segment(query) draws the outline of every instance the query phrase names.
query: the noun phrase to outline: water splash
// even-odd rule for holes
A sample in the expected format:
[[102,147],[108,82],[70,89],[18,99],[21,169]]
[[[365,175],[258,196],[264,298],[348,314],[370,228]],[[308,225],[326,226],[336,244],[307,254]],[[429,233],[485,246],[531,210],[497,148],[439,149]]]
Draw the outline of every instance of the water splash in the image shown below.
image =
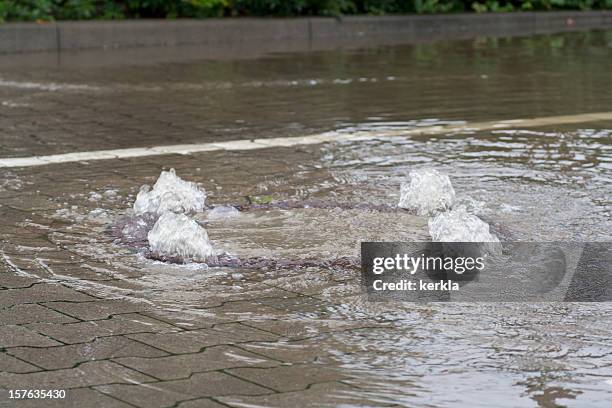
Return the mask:
[[455,199],[455,192],[448,176],[440,173],[433,169],[426,169],[409,172],[409,182],[401,184],[399,207],[412,211],[421,216],[432,216],[442,211],[450,209]]
[[152,257],[163,260],[186,263],[192,261],[205,262],[207,257],[213,256],[214,252],[206,230],[194,220],[183,214],[176,214],[172,212],[167,212],[159,217],[159,218],[147,235]]
[[2,171],[0,174],[0,192],[5,191],[15,191],[20,190],[23,186],[23,182],[18,176],[13,173],[9,171]]
[[480,253],[501,254],[501,247],[499,239],[489,231],[489,225],[473,214],[468,213],[465,207],[461,206],[452,210],[438,214],[436,217],[430,219],[428,223],[430,235],[433,241],[438,242],[454,243],[458,242],[462,243],[467,242],[480,243],[479,248]]
[[195,183],[186,181],[177,176],[173,168],[168,171],[162,171],[158,179],[152,189],[147,185],[142,186],[133,207],[136,214],[153,213],[160,215],[167,212],[184,213],[200,212],[204,210],[206,195],[205,191]]
[[213,220],[231,218],[236,217],[240,215],[240,211],[234,206],[228,206],[230,205],[225,206],[216,206],[211,210],[207,212],[208,219]]

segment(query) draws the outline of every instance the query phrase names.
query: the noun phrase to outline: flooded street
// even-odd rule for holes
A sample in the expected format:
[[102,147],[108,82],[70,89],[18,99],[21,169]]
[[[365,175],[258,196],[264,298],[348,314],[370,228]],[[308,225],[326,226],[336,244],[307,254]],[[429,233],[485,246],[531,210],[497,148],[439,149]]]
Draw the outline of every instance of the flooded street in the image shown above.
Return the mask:
[[[193,217],[205,229],[215,250],[245,258],[317,260],[358,257],[361,241],[429,241],[428,217],[379,209],[398,205],[401,184],[411,171],[433,168],[450,176],[458,202],[487,222],[500,241],[610,241],[612,237],[612,119],[581,118],[569,123],[539,125],[536,119],[610,112],[612,104],[612,30],[518,38],[493,38],[214,60],[196,57],[153,64],[139,58],[113,58],[115,51],[0,57],[0,160],[77,152],[325,135],[325,143],[288,143],[250,150],[219,149],[188,154],[138,154],[120,159],[75,161],[37,166],[0,166],[0,289],[27,290],[47,284],[49,288],[16,307],[10,295],[0,295],[0,316],[29,333],[22,344],[0,343],[0,361],[20,361],[0,375],[0,389],[23,385],[25,375],[38,375],[37,383],[106,397],[100,406],[256,407],[321,406],[350,407],[608,407],[612,398],[612,306],[608,303],[447,303],[369,302],[362,292],[359,270],[345,267],[246,268],[210,267],[200,262],[178,264],[149,259],[138,248],[119,242],[110,229],[129,214],[142,184],[153,185],[162,171],[174,168],[179,177],[202,186],[209,206],[290,201],[308,203],[302,208],[273,207],[214,216],[206,210]],[[28,319],[28,307],[45,309],[44,320]],[[222,392],[202,390],[201,385],[224,384]],[[55,292],[56,287],[74,291],[65,299]],[[105,362],[89,370],[90,359]],[[342,136],[360,134],[361,140]]]

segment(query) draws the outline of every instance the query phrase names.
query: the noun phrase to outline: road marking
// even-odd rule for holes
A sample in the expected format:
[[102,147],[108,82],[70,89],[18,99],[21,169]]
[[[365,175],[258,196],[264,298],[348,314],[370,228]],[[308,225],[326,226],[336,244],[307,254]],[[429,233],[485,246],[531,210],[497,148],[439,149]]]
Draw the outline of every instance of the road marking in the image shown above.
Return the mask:
[[81,152],[51,155],[14,158],[0,158],[0,168],[26,167],[64,163],[155,156],[177,154],[188,154],[212,151],[237,151],[252,150],[276,147],[287,147],[299,145],[319,144],[333,142],[371,140],[389,137],[396,137],[416,135],[432,135],[463,132],[468,131],[479,131],[533,127],[591,122],[606,120],[612,120],[612,112],[588,113],[584,114],[484,122],[455,125],[440,125],[402,129],[374,131],[357,131],[350,133],[344,133],[333,131],[319,134],[303,136],[259,139],[250,139],[194,144],[187,144]]
[[55,92],[56,91],[96,91],[101,89],[99,87],[81,84],[71,84],[53,83],[55,82],[48,83],[28,82],[5,80],[0,77],[0,87],[4,87],[20,89],[35,90]]

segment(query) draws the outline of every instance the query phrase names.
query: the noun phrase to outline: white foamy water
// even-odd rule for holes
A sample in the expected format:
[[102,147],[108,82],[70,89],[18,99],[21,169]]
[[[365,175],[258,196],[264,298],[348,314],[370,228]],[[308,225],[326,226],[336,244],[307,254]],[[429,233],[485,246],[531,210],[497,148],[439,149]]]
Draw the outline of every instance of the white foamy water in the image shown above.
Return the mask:
[[167,212],[161,216],[149,232],[147,236],[151,252],[158,258],[175,260],[182,262],[188,262],[192,261],[203,262],[214,253],[213,249],[206,230],[194,220],[183,214],[178,214],[171,212]]
[[442,213],[430,219],[428,223],[431,237],[433,241],[442,242],[499,242],[498,238],[489,232],[489,225],[476,216],[469,213],[464,206]]
[[204,208],[206,197],[206,192],[195,183],[186,181],[177,176],[173,168],[168,171],[162,171],[158,179],[152,189],[147,185],[142,186],[133,207],[136,214],[140,215],[148,212],[162,215],[167,212],[184,213],[201,212]]
[[230,218],[236,217],[240,215],[240,212],[235,207],[231,206],[216,206],[211,210],[207,212],[208,219],[212,220]]
[[412,211],[421,216],[432,216],[442,211],[450,209],[455,199],[455,192],[448,176],[440,173],[432,169],[426,169],[409,172],[409,182],[401,184],[399,207]]
[[11,190],[15,191],[20,190],[23,186],[23,182],[13,173],[9,171],[0,172],[0,192],[5,191]]
[[455,209],[441,213],[434,218],[430,218],[428,223],[430,236],[434,242],[467,242],[482,243],[481,247],[482,253],[500,254],[501,248],[499,239],[489,231],[489,225],[473,214],[468,213],[465,207],[462,206]]

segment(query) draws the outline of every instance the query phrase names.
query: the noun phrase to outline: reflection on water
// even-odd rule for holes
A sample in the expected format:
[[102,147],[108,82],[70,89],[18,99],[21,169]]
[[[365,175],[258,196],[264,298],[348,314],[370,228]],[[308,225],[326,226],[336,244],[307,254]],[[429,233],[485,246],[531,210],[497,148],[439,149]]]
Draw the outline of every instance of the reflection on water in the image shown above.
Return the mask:
[[[332,393],[350,404],[438,407],[487,406],[607,406],[612,398],[610,305],[604,304],[440,304],[367,303],[363,297],[354,271],[332,271],[313,267],[300,270],[243,270],[207,267],[201,264],[170,265],[145,259],[127,247],[116,244],[105,230],[128,211],[141,184],[155,182],[161,167],[174,167],[183,179],[202,183],[212,204],[244,203],[244,196],[270,195],[276,199],[325,199],[350,203],[397,204],[401,185],[415,168],[435,168],[450,175],[459,202],[487,221],[500,239],[610,241],[612,123],[595,122],[542,128],[416,135],[246,152],[210,152],[186,157],[168,156],[103,163],[76,164],[12,170],[0,184],[0,232],[3,242],[1,258],[14,272],[62,282],[107,297],[125,297],[148,304],[185,327],[229,321],[283,325],[282,340],[247,345],[260,353],[286,351],[289,357],[314,354],[305,364],[332,366],[343,373],[348,390]],[[19,107],[0,119],[8,130],[0,148],[4,156],[92,149],[94,133],[97,148],[295,135],[323,131],[376,133],[440,124],[605,111],[610,104],[610,33],[590,33],[517,39],[483,39],[466,42],[273,56],[251,61],[212,61],[154,66],[72,70],[68,67],[3,72],[3,81],[87,84],[97,89],[48,90],[0,87],[1,98],[22,98],[45,115],[30,127],[37,134],[57,112],[65,132],[28,140],[10,124]],[[401,213],[351,209],[310,208],[245,212],[233,217],[196,217],[204,224],[215,247],[237,255],[288,258],[355,256],[361,240],[427,240],[427,218]]]
[[[361,126],[367,124],[420,121],[433,118],[445,121],[463,121],[472,122],[606,111],[612,100],[609,75],[611,30],[581,33],[508,39],[483,38],[465,41],[293,54],[277,54],[246,61],[219,61],[203,59],[199,61],[142,65],[127,58],[124,65],[96,67],[44,64],[33,67],[7,66],[0,74],[0,100],[10,101],[15,107],[4,107],[2,157],[154,145],[310,134],[337,128]],[[37,116],[36,122],[26,126],[17,119],[30,112]],[[24,138],[22,133],[28,130],[35,136]]]

